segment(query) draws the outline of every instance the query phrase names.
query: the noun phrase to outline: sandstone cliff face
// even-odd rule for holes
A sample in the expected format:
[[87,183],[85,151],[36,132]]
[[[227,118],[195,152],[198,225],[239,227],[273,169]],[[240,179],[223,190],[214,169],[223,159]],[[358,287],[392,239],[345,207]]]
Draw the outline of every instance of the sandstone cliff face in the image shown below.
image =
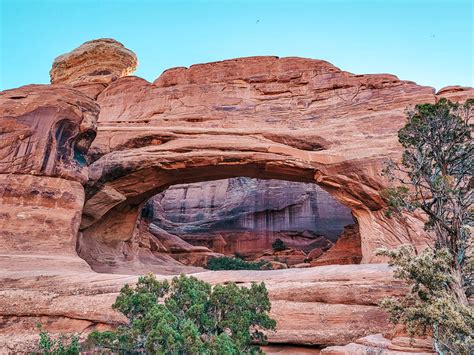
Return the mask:
[[278,238],[284,241],[287,246],[299,249],[307,249],[316,238],[324,237],[333,242],[339,237],[345,225],[354,223],[350,210],[333,199],[330,195],[315,184],[306,184],[275,180],[261,180],[260,179],[237,178],[185,185],[176,185],[169,188],[164,192],[152,198],[146,205],[153,209],[153,222],[169,232],[179,236],[192,244],[208,246],[213,250],[224,254],[247,253],[254,253],[271,248],[272,243]]
[[26,267],[33,267],[36,258],[47,258],[53,255],[62,255],[79,267],[88,270],[87,264],[77,256],[75,249],[77,236],[85,197],[82,185],[88,178],[88,169],[86,159],[87,151],[96,133],[96,124],[99,107],[95,102],[80,92],[65,86],[31,85],[16,89],[0,92],[0,254],[15,254],[18,263],[26,262]]

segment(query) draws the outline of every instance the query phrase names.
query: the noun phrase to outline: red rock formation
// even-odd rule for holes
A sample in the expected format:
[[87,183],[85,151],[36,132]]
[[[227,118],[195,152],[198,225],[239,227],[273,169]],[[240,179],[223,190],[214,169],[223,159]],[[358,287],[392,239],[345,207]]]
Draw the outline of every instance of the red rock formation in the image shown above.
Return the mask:
[[286,264],[287,266],[291,266],[299,264],[304,263],[308,256],[301,250],[297,250],[289,248],[282,251],[269,251],[263,254],[261,257],[257,258],[257,262],[261,260],[272,262],[270,261],[275,261]]
[[[96,98],[101,107],[98,136],[92,149],[93,161],[82,225],[84,237],[99,243],[121,243],[130,240],[141,203],[170,185],[238,176],[270,178],[317,183],[352,210],[359,223],[361,238],[362,262],[375,262],[374,250],[378,247],[411,243],[422,249],[429,243],[421,227],[423,222],[411,216],[406,219],[387,219],[382,210],[384,203],[378,193],[386,184],[379,174],[386,157],[397,157],[400,152],[396,132],[404,124],[406,107],[418,103],[435,101],[434,89],[386,75],[356,75],[342,71],[324,61],[296,58],[252,57],[168,70],[152,84],[136,77],[125,77],[114,82]],[[413,227],[407,230],[407,220]]]
[[[472,89],[447,89],[435,96],[433,89],[387,75],[356,75],[345,72],[324,61],[296,58],[259,57],[238,59],[168,70],[152,84],[135,77],[114,78],[130,72],[136,63],[133,56],[112,40],[102,40],[88,43],[82,56],[83,48],[57,61],[52,72],[53,81],[65,83],[48,86],[29,86],[0,93],[0,301],[0,347],[13,351],[23,351],[36,341],[35,322],[45,322],[57,332],[61,330],[89,331],[99,326],[107,327],[124,321],[110,306],[124,282],[135,282],[137,277],[93,273],[74,253],[79,222],[82,226],[79,248],[87,260],[107,265],[109,259],[118,272],[135,272],[126,265],[149,265],[165,245],[163,239],[137,237],[138,216],[144,201],[171,185],[242,176],[316,183],[351,209],[360,227],[362,263],[377,262],[374,251],[379,246],[394,246],[408,242],[420,248],[428,245],[429,239],[422,230],[420,216],[386,219],[379,191],[387,185],[379,175],[382,162],[388,157],[399,158],[400,150],[395,132],[404,124],[405,107],[418,103],[433,102],[445,95],[459,101],[473,96]],[[389,327],[386,317],[377,305],[382,297],[407,292],[391,275],[387,266],[375,265],[344,265],[251,272],[203,272],[199,277],[212,283],[266,281],[273,306],[271,315],[277,319],[277,332],[269,336],[271,343],[316,344],[345,344],[371,334],[384,333]],[[84,155],[94,135],[98,104],[100,108],[97,135],[89,155],[89,172],[84,165]],[[82,185],[87,180],[85,194]]]
[[96,133],[96,122],[99,109],[97,104],[80,92],[65,86],[31,85],[16,89],[0,92],[0,255],[15,255],[15,262],[34,269],[38,259],[43,260],[44,268],[57,267],[57,259],[46,265],[49,257],[64,257],[64,262],[84,270],[89,270],[87,264],[77,256],[75,249],[77,236],[85,197],[82,185],[88,178],[88,170],[86,160],[87,151]]
[[[269,334],[269,343],[314,344],[344,344],[370,334],[385,332],[389,327],[385,314],[377,305],[382,298],[391,295],[399,295],[407,291],[400,283],[392,278],[390,270],[384,265],[346,265],[313,268],[260,271],[224,271],[199,273],[194,276],[211,283],[236,282],[244,286],[252,282],[265,281],[272,304],[271,316],[277,320],[277,332]],[[0,269],[0,348],[9,351],[32,351],[39,338],[36,323],[41,322],[54,334],[61,332],[81,332],[82,340],[91,330],[113,326],[125,321],[124,317],[110,308],[123,284],[136,282],[136,276],[101,274],[90,272],[76,272],[64,267],[45,273],[40,270],[22,270],[13,262],[10,270]]]
[[220,232],[235,231],[257,232],[311,231],[335,240],[342,231],[344,225],[353,223],[353,219],[348,208],[340,204],[316,184],[306,184],[277,180],[264,180],[245,178],[244,177],[199,183],[173,186],[151,200],[155,208],[154,217],[155,223],[176,234],[193,233],[197,232],[211,234]]
[[354,342],[343,346],[332,346],[324,348],[321,352],[321,354],[328,355],[341,355],[364,354],[376,354],[399,355],[413,354],[422,355],[428,355],[437,354],[433,350],[431,339],[411,339],[407,337],[397,337],[390,339],[385,338],[382,333],[368,336],[358,339]]
[[360,235],[357,224],[345,226],[344,231],[336,242],[334,246],[321,256],[312,258],[311,266],[317,266],[335,264],[359,264],[362,258],[361,251]]
[[68,53],[61,55],[55,59],[50,72],[51,84],[63,83],[69,84],[94,98],[110,83],[121,77],[132,74],[138,65],[138,61],[135,54],[126,48],[119,42],[112,39],[99,39],[86,42],[79,47]]
[[325,246],[330,246],[342,232],[343,226],[354,222],[349,209],[336,201],[330,195],[315,184],[306,184],[277,180],[261,180],[240,177],[238,178],[183,185],[172,186],[162,193],[152,198],[146,206],[152,215],[154,223],[169,232],[178,236],[196,246],[205,246],[217,252],[232,255],[239,253],[250,258],[259,256],[263,250],[271,248],[276,239],[281,239],[287,246],[295,249],[308,250],[314,241],[326,238]]

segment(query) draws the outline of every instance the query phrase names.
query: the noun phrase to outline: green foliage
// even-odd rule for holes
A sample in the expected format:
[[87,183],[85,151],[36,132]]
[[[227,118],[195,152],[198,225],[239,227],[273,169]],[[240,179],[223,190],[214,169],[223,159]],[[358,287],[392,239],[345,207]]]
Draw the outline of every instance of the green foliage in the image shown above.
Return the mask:
[[287,247],[283,241],[281,239],[277,238],[273,244],[272,242],[272,248],[275,252],[280,251],[286,250],[287,248]]
[[220,257],[218,258],[213,258],[208,261],[207,268],[211,270],[262,270],[267,263],[266,261],[253,262],[249,262],[244,260],[240,258],[224,257]]
[[253,283],[249,288],[239,287],[232,283],[225,285],[218,285],[213,288],[209,284],[192,277],[181,276],[173,278],[172,283],[157,281],[153,273],[139,278],[137,285],[133,288],[128,285],[123,287],[113,307],[124,314],[129,320],[128,325],[118,327],[116,331],[102,332],[93,332],[88,338],[97,346],[119,352],[134,353],[181,354],[246,354],[261,353],[259,348],[251,344],[264,342],[266,338],[261,331],[275,328],[275,321],[267,316],[271,306],[265,285]]
[[245,256],[243,254],[236,252],[235,251],[234,256],[235,258],[245,260]]
[[436,340],[435,344],[438,353],[469,354],[474,348],[474,310],[472,306],[460,304],[449,290],[449,286],[453,281],[450,271],[450,263],[452,257],[446,248],[434,250],[427,249],[419,255],[414,256],[414,248],[410,246],[403,246],[394,250],[380,249],[376,254],[390,257],[390,266],[395,266],[395,277],[406,281],[411,286],[408,294],[401,298],[385,298],[380,305],[389,312],[391,321],[396,324],[400,323],[405,325],[407,331],[411,336],[432,333]]
[[434,233],[437,248],[448,248],[453,258],[453,267],[462,268],[466,260],[466,252],[470,235],[469,227],[474,225],[472,206],[473,201],[472,178],[474,174],[474,146],[471,136],[469,120],[474,117],[474,100],[468,100],[463,105],[454,103],[442,98],[435,104],[427,104],[417,105],[413,111],[409,111],[407,124],[399,131],[399,141],[404,148],[401,164],[390,162],[384,171],[389,177],[402,183],[402,186],[389,189],[383,194],[389,206],[387,214],[399,213],[405,210],[412,211],[419,208],[426,214],[428,220],[425,226],[427,230]]
[[395,214],[400,214],[403,210],[414,211],[414,203],[410,201],[410,193],[409,189],[405,186],[397,186],[395,187],[390,187],[385,189],[381,192],[381,196],[386,202],[388,207],[385,212],[386,217],[391,217]]
[[430,333],[433,337],[437,353],[469,354],[474,352],[473,334],[474,330],[474,312],[466,297],[473,292],[473,260],[469,260],[467,250],[470,243],[470,228],[474,225],[472,204],[473,200],[474,146],[468,121],[474,117],[474,99],[461,104],[453,103],[443,98],[435,104],[417,105],[413,111],[408,112],[408,122],[399,132],[399,141],[404,148],[401,163],[389,162],[384,173],[402,185],[387,189],[381,194],[388,206],[386,216],[403,218],[402,211],[412,212],[418,209],[426,216],[425,230],[434,237],[434,250],[428,250],[414,257],[414,249],[406,246],[392,251],[380,250],[379,255],[389,256],[391,265],[396,266],[395,276],[406,281],[411,287],[409,294],[403,298],[383,300],[382,306],[390,313],[392,322],[404,324],[411,335]]
[[47,331],[43,330],[41,325],[37,325],[40,330],[40,338],[38,344],[38,351],[44,354],[57,355],[72,355],[79,354],[81,349],[79,344],[78,337],[75,335],[68,336],[61,333],[56,339],[52,338],[50,334]]

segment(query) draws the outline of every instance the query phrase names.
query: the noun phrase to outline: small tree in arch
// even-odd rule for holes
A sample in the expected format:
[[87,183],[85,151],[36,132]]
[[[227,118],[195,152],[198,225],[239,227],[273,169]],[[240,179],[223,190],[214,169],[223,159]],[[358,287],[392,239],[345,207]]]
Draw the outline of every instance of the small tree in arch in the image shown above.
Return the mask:
[[474,148],[469,121],[474,115],[474,100],[469,100],[462,104],[453,103],[446,99],[441,99],[437,103],[418,105],[408,113],[408,122],[398,133],[399,141],[404,149],[400,163],[390,162],[383,173],[400,184],[384,191],[383,196],[388,203],[387,215],[409,211],[421,210],[426,216],[425,229],[434,237],[434,246],[416,257],[413,248],[405,246],[395,250],[380,250],[378,254],[390,257],[392,265],[397,266],[395,276],[407,281],[412,285],[411,292],[403,299],[387,299],[382,304],[389,312],[393,322],[404,324],[411,335],[429,333],[433,335],[435,348],[438,353],[469,353],[473,351],[474,315],[473,307],[469,305],[468,298],[472,291],[472,259],[469,259],[470,229],[473,225]]
[[273,244],[272,242],[272,249],[276,252],[286,250],[287,248],[286,244],[279,238],[277,238]]

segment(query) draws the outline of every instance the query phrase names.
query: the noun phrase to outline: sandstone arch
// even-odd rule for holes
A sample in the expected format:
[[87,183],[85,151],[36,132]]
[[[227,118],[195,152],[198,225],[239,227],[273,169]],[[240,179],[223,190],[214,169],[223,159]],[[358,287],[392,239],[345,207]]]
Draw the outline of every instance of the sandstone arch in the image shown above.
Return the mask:
[[[370,214],[380,210],[383,204],[376,189],[342,175],[331,175],[331,166],[315,161],[310,152],[304,152],[284,145],[266,141],[262,138],[250,138],[226,135],[223,143],[221,139],[214,147],[210,145],[211,140],[202,137],[192,140],[188,138],[184,141],[177,139],[156,147],[145,147],[113,152],[103,157],[91,165],[92,174],[100,177],[89,186],[89,191],[98,191],[88,198],[84,208],[82,229],[83,237],[82,242],[90,246],[95,242],[117,249],[120,255],[120,243],[129,241],[132,237],[138,215],[144,202],[157,193],[175,184],[196,182],[241,176],[317,183],[330,192],[342,202],[352,208],[356,219],[363,210]],[[206,150],[192,151],[207,141]],[[180,150],[188,150],[187,154],[176,154]]]
[[[63,245],[67,239],[67,255],[72,255],[80,221],[83,239],[108,245],[107,250],[97,249],[98,254],[103,252],[111,258],[120,253],[120,244],[132,236],[140,204],[148,197],[172,184],[236,176],[285,179],[295,181],[316,182],[353,210],[361,231],[363,262],[375,262],[374,251],[378,246],[392,246],[409,242],[421,248],[428,243],[416,216],[388,220],[384,217],[379,193],[386,183],[379,174],[383,160],[400,155],[396,132],[404,124],[405,108],[417,103],[437,101],[438,95],[460,101],[473,96],[470,88],[448,87],[435,94],[433,88],[421,86],[386,74],[356,75],[343,71],[325,61],[299,58],[249,57],[167,70],[152,84],[138,77],[124,76],[133,72],[137,62],[135,55],[113,39],[89,41],[70,54],[57,58],[51,72],[52,86],[30,86],[2,93],[2,125],[6,127],[6,144],[0,147],[2,153],[1,178],[6,188],[2,194],[5,219],[2,238],[10,250],[25,251],[25,245],[47,255],[50,245]],[[61,196],[63,184],[72,185],[74,203],[69,203],[61,235],[55,232],[58,226],[51,222],[55,204],[49,212],[35,211],[36,221],[43,224],[38,240],[49,239],[44,245],[22,237],[22,243],[11,243],[12,229],[25,224],[25,229],[32,229],[28,218],[11,214],[18,202],[11,198],[11,191],[29,197],[34,191],[46,189],[51,196]],[[48,137],[54,137],[55,125],[67,118],[70,123],[62,131],[65,135],[48,146]],[[24,175],[25,181],[34,181],[32,193],[10,175]],[[25,206],[51,203],[41,197],[22,201]],[[88,154],[89,169],[84,164],[83,155],[94,138]],[[62,179],[59,184],[54,181],[46,183],[45,177]],[[85,196],[79,185],[85,183]],[[59,152],[48,152],[54,146]]]
[[[430,242],[421,231],[416,216],[387,220],[384,216],[379,192],[387,183],[378,175],[383,159],[400,155],[396,132],[404,123],[404,108],[417,103],[434,102],[441,96],[459,101],[474,97],[472,88],[449,87],[439,91],[388,75],[356,75],[343,71],[324,61],[299,58],[256,57],[230,60],[167,70],[153,83],[129,75],[137,64],[135,55],[113,39],[89,41],[74,54],[58,57],[51,72],[52,85],[32,85],[0,93],[0,283],[0,316],[5,326],[0,331],[0,345],[12,351],[32,350],[28,341],[36,341],[35,324],[39,321],[51,322],[57,331],[87,331],[96,326],[109,326],[121,321],[109,308],[122,284],[135,281],[130,269],[120,269],[125,275],[96,274],[76,255],[87,240],[101,263],[116,267],[127,255],[145,264],[152,261],[126,247],[126,240],[133,235],[138,207],[147,196],[176,183],[243,175],[318,183],[353,210],[360,226],[363,242],[363,263],[375,262],[374,249],[382,245],[394,246],[406,242],[422,247]],[[271,336],[271,342],[301,344],[344,344],[366,335],[388,330],[387,319],[377,305],[384,296],[404,294],[405,289],[393,279],[387,265],[338,265],[306,269],[276,270],[263,273],[232,272],[198,274],[200,278],[215,283],[233,281],[246,283],[265,280],[269,289],[275,316],[279,322],[277,333]],[[83,156],[97,131],[87,157],[89,166],[84,165]],[[116,223],[121,215],[124,223]]]
[[90,179],[86,187],[86,198],[81,229],[85,241],[104,243],[120,251],[119,244],[131,238],[141,203],[169,185],[239,176],[268,178],[317,183],[352,210],[361,228],[363,263],[377,261],[373,253],[377,247],[412,243],[421,248],[429,243],[420,228],[421,222],[412,216],[405,216],[409,220],[386,219],[383,214],[383,202],[378,192],[387,184],[379,175],[384,161],[399,154],[396,132],[404,123],[404,112],[407,106],[420,102],[434,102],[436,97],[432,88],[420,86],[389,75],[354,75],[341,70],[324,61],[296,58],[252,57],[167,70],[153,84],[136,77],[123,77],[113,82],[96,97],[101,109],[98,122],[98,133],[91,150]]

